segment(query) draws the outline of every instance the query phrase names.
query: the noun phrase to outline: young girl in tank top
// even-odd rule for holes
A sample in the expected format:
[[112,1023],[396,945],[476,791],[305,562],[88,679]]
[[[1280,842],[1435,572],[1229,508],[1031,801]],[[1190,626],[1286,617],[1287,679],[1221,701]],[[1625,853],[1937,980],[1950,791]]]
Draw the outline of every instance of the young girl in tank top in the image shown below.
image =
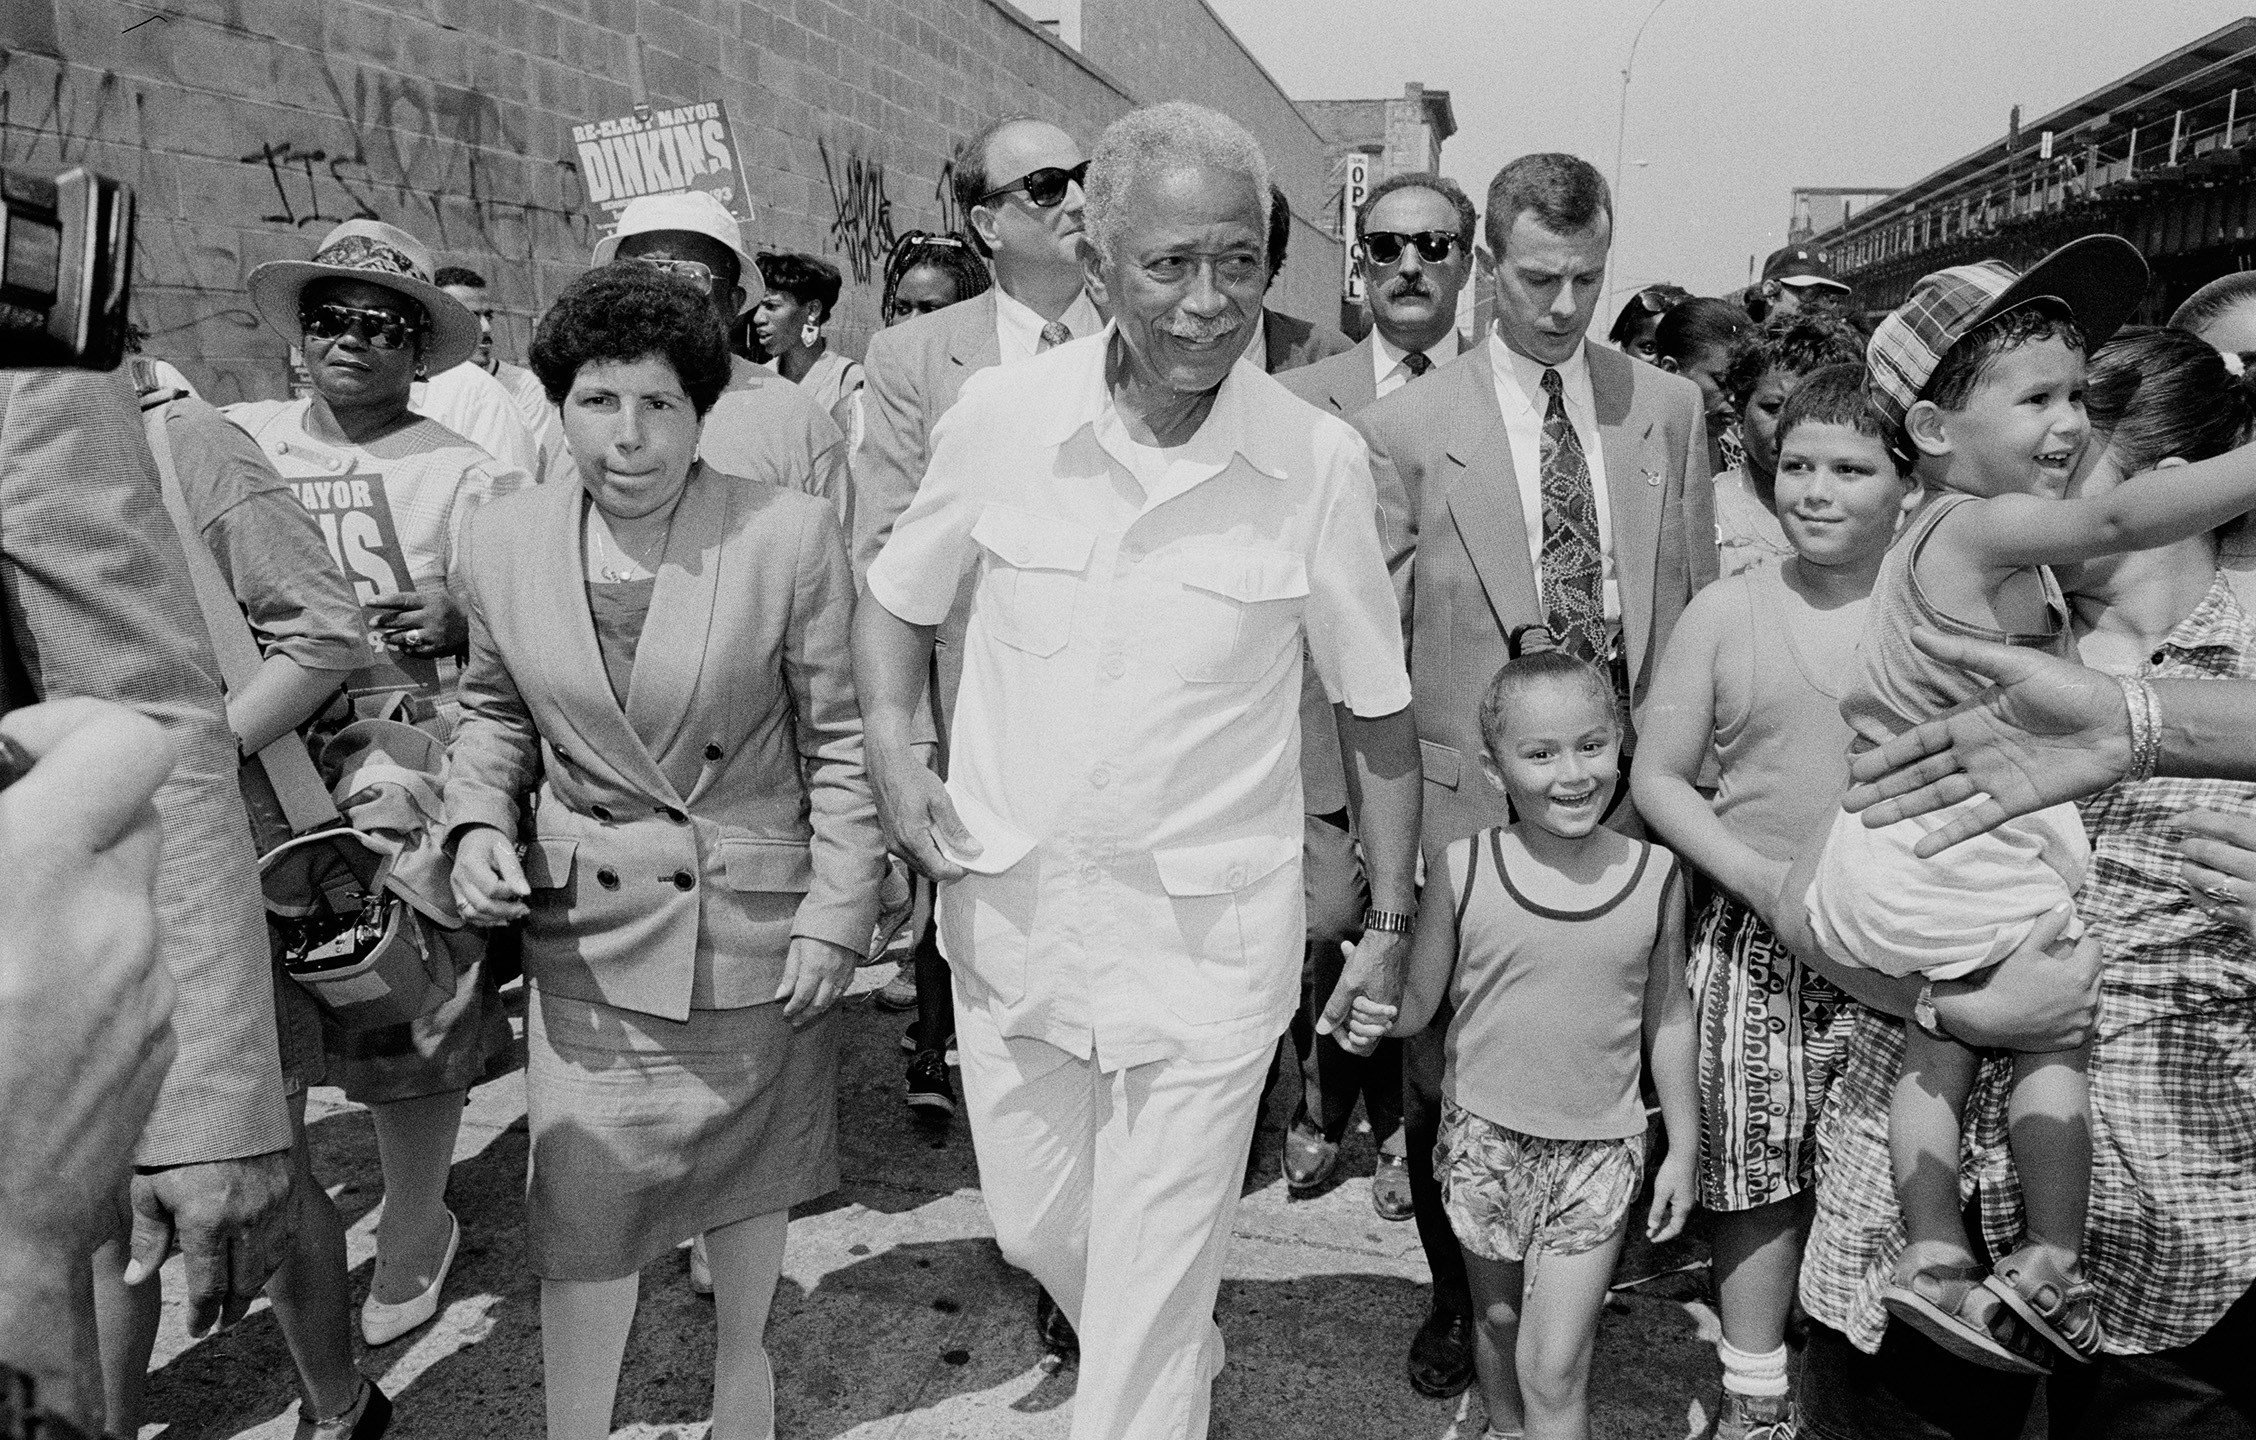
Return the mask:
[[[1716,1440],[1791,1440],[1798,1423],[1788,1392],[1785,1330],[1814,1199],[1816,1122],[1841,1039],[1834,1022],[1847,998],[1822,975],[1799,964],[1765,919],[1794,857],[1823,838],[1845,783],[1851,731],[1840,715],[1840,698],[1858,670],[1856,648],[1877,571],[1900,522],[1919,494],[1886,451],[1867,406],[1862,362],[1824,367],[1798,379],[1775,428],[1776,513],[1792,555],[1723,580],[1695,595],[1671,634],[1644,712],[1632,783],[1638,812],[1711,886],[1693,921],[1689,970],[1697,1020],[1702,1118],[1698,1197],[1709,1213],[1725,1389]],[[1712,800],[1698,789],[1712,754],[1720,772]]]
[[1440,1138],[1433,1161],[1446,1212],[1464,1250],[1477,1318],[1475,1358],[1491,1436],[1587,1437],[1587,1380],[1596,1327],[1644,1168],[1646,1118],[1639,1090],[1641,1044],[1648,1047],[1669,1143],[1647,1218],[1647,1236],[1661,1242],[1680,1232],[1694,1202],[1697,1119],[1695,1041],[1683,966],[1684,904],[1679,866],[1669,851],[1602,826],[1618,787],[1621,733],[1607,677],[1578,659],[1549,649],[1514,658],[1490,684],[1480,708],[1484,773],[1509,796],[1517,822],[1452,843],[1427,876],[1400,1010],[1359,999],[1341,1043],[1363,1054],[1383,1035],[1410,1036],[1427,1026],[1446,992],[1455,1007],[1447,1037]]

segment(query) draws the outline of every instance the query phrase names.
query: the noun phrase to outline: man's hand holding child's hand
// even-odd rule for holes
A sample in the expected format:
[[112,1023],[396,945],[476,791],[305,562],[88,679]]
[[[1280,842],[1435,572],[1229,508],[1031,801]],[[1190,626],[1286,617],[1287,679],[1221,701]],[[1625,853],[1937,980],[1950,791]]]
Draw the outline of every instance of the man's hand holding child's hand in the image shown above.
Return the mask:
[[1334,1034],[1335,1041],[1349,1053],[1364,1056],[1372,1054],[1379,1041],[1387,1037],[1399,1013],[1399,1006],[1380,1004],[1360,994],[1354,998],[1346,1026]]

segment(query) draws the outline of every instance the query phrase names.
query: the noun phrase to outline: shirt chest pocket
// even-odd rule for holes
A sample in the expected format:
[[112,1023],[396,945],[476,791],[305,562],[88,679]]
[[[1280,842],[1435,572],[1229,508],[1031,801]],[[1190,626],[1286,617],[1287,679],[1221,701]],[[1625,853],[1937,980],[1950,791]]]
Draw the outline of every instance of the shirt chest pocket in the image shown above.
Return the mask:
[[1075,524],[992,503],[982,511],[971,532],[987,556],[975,602],[988,630],[1002,643],[1035,656],[1048,657],[1062,649],[1070,638],[1077,596],[1094,547],[1095,534]]
[[1173,550],[1164,560],[1165,634],[1169,662],[1183,680],[1195,682],[1247,683],[1258,679],[1298,646],[1301,616],[1310,588],[1304,559],[1290,552],[1236,547],[1196,546]]

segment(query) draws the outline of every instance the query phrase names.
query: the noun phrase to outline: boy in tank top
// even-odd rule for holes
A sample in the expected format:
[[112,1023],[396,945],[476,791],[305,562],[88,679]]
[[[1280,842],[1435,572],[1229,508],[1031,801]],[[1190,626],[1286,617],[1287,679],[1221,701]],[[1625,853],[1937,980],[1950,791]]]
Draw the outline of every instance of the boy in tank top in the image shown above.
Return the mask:
[[1648,1047],[1669,1142],[1646,1221],[1656,1243],[1680,1232],[1695,1200],[1698,1110],[1694,1032],[1684,972],[1684,898],[1675,856],[1601,825],[1618,789],[1621,731],[1608,678],[1562,651],[1523,653],[1500,670],[1480,705],[1484,772],[1509,798],[1518,822],[1452,843],[1425,883],[1400,1007],[1358,999],[1341,1044],[1364,1054],[1385,1035],[1410,1036],[1429,1024],[1445,992],[1456,1006],[1448,1029],[1440,1141],[1432,1158],[1447,1214],[1464,1250],[1476,1316],[1475,1360],[1491,1436],[1588,1436],[1587,1386],[1592,1340],[1643,1173],[1646,1121],[1639,1089],[1641,1044]]
[[[1794,1440],[1799,1418],[1789,1395],[1786,1327],[1814,1198],[1817,1120],[1845,1027],[1836,1023],[1847,997],[1819,972],[1801,965],[1767,920],[1793,858],[1823,837],[1846,781],[1849,731],[1839,701],[1858,669],[1856,648],[1876,574],[1903,517],[1921,494],[1887,451],[1866,400],[1862,360],[1800,375],[1766,442],[1775,468],[1776,517],[1791,554],[1781,565],[1751,567],[1696,594],[1672,633],[1648,698],[1632,780],[1635,803],[1650,827],[1709,882],[1695,902],[1688,967],[1696,1014],[1702,1118],[1698,1199],[1709,1210],[1724,1394],[1714,1440]],[[1713,798],[1698,789],[1712,753],[1720,774]]]

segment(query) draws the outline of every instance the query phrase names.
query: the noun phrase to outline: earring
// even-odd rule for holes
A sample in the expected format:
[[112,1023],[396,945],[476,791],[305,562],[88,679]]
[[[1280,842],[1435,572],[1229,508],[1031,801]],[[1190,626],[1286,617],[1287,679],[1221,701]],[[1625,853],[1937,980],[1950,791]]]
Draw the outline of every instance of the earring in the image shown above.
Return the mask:
[[811,321],[803,322],[801,333],[801,342],[803,346],[812,346],[820,337],[820,332],[817,326]]

